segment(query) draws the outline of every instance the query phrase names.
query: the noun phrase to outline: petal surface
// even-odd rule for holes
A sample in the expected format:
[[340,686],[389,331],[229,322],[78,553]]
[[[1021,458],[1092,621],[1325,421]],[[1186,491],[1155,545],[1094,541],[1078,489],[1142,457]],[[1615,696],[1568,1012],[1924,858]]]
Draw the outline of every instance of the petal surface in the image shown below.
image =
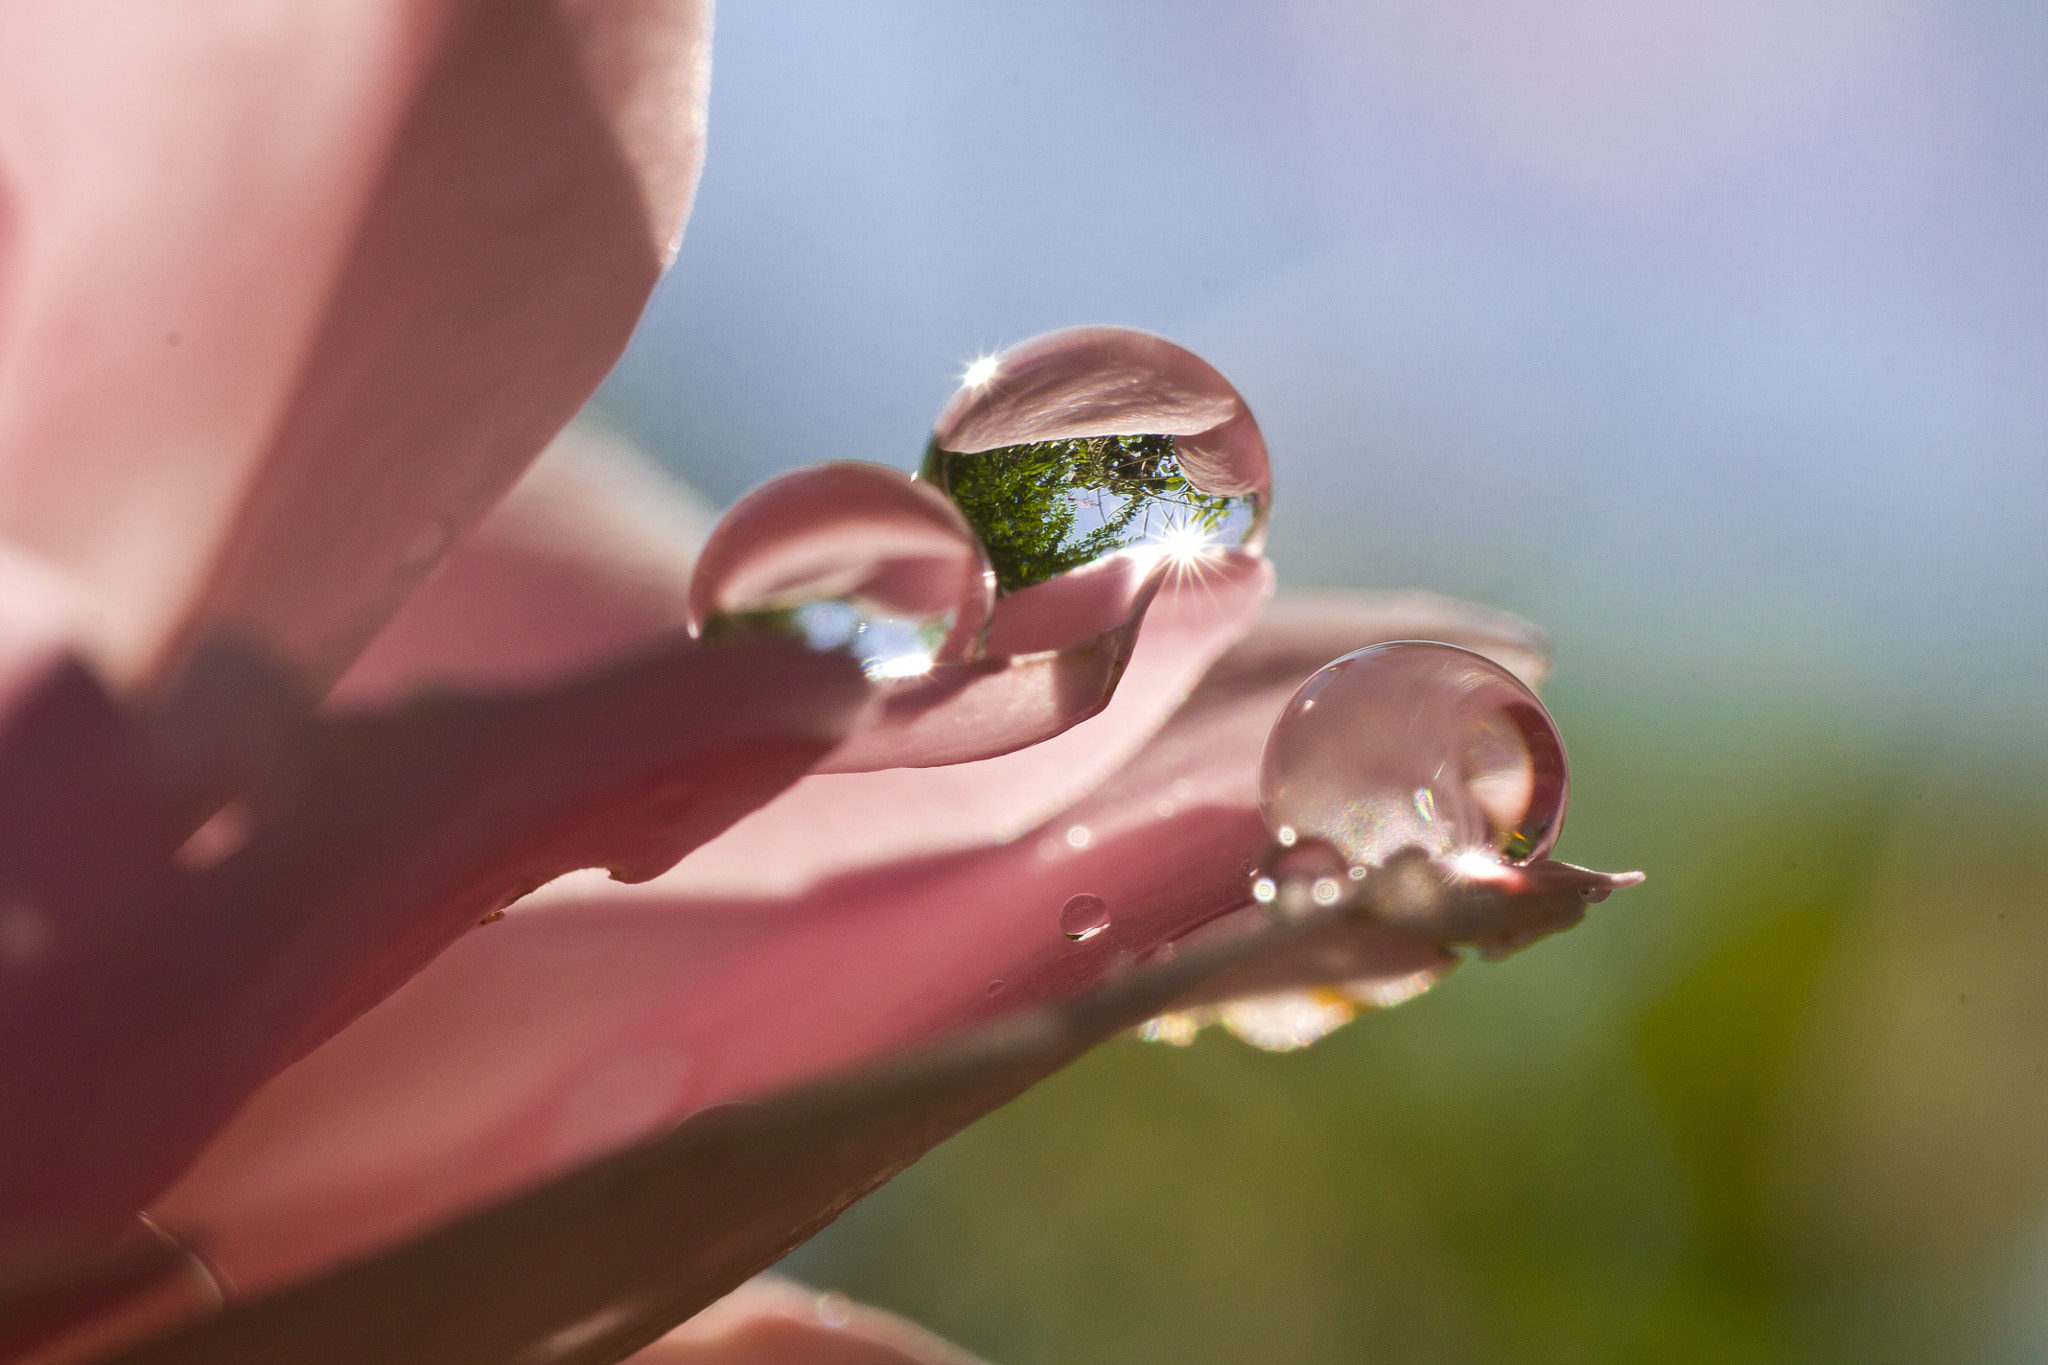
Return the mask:
[[633,1365],[975,1365],[974,1358],[898,1317],[833,1294],[822,1294],[774,1277],[761,1277],[749,1282],[629,1359]]
[[199,641],[230,634],[261,645],[314,692],[330,684],[448,544],[489,507],[590,392],[617,354],[675,241],[699,165],[708,17],[696,0],[314,0],[286,6],[179,0],[139,8],[112,0],[67,0],[0,8],[0,533],[67,567],[93,596],[91,656],[122,689],[161,678]]
[[[1019,838],[987,837],[972,847],[846,868],[788,896],[706,889],[691,859],[644,888],[610,888],[581,877],[558,882],[459,944],[389,1000],[266,1088],[157,1211],[170,1226],[205,1229],[206,1245],[240,1282],[260,1285],[299,1274],[516,1187],[705,1107],[757,1097],[1031,1004],[1085,993],[1245,898],[1248,872],[1268,840],[1256,811],[1255,762],[1267,730],[1295,687],[1331,657],[1390,634],[1425,633],[1540,659],[1540,639],[1519,622],[1430,599],[1324,598],[1276,607],[1270,621],[1217,663],[1164,730],[1097,791]],[[1403,977],[1444,960],[1437,946],[1362,929],[1346,942],[1346,977]],[[1107,903],[1109,927],[1079,942],[1061,931],[1062,905],[1083,893]],[[774,874],[775,845],[753,844],[764,877]]]
[[240,655],[216,655],[176,685],[162,707],[131,714],[60,644],[27,634],[0,655],[0,865],[8,870],[0,912],[0,1137],[0,1231],[120,1225],[168,1183],[255,1087],[382,997],[498,905],[571,867],[608,866],[624,877],[650,877],[808,770],[866,711],[870,692],[852,664],[776,640],[708,653],[685,642],[563,689],[498,698],[441,696],[370,716],[320,719],[268,669]]

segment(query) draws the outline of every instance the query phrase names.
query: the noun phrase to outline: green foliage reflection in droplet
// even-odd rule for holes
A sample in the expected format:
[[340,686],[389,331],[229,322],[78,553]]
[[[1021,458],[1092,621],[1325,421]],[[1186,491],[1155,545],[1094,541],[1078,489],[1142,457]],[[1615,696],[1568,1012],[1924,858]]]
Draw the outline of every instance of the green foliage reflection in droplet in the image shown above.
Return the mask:
[[1234,510],[1252,507],[1254,498],[1211,495],[1196,490],[1181,471],[1172,436],[1125,435],[1072,438],[1007,446],[967,455],[929,447],[921,475],[952,497],[987,550],[1001,592],[1008,593],[1046,581],[1173,528],[1187,528],[1215,537]]

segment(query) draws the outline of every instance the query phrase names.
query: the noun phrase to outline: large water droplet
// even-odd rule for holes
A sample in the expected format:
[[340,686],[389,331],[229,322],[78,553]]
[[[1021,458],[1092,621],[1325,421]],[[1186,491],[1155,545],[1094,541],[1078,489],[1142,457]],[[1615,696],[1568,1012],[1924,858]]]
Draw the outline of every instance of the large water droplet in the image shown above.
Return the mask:
[[1110,926],[1110,917],[1107,905],[1100,897],[1087,893],[1080,893],[1068,899],[1063,906],[1060,915],[1060,929],[1067,938],[1076,941],[1085,941],[1098,935]]
[[708,537],[689,590],[692,631],[705,638],[754,633],[789,633],[818,650],[844,650],[856,657],[872,679],[911,677],[972,655],[993,604],[993,578],[979,544],[957,510],[931,487],[885,466],[840,461],[801,469],[763,484],[734,505]]
[[1482,656],[1445,644],[1410,641],[1373,646],[1345,656],[1316,673],[1297,690],[1267,738],[1260,766],[1260,806],[1270,828],[1288,827],[1329,842],[1352,864],[1377,867],[1405,848],[1447,860],[1471,855],[1523,863],[1543,856],[1552,848],[1564,819],[1568,785],[1565,755],[1553,721],[1532,692],[1509,672]]
[[1208,551],[1241,546],[1256,549],[1262,542],[1270,499],[1270,472],[1263,438],[1242,397],[1219,372],[1191,352],[1155,336],[1122,328],[1090,327],[1047,333],[978,363],[937,420],[922,474],[958,504],[986,548],[1002,593],[1017,592],[1126,551],[1190,563]]

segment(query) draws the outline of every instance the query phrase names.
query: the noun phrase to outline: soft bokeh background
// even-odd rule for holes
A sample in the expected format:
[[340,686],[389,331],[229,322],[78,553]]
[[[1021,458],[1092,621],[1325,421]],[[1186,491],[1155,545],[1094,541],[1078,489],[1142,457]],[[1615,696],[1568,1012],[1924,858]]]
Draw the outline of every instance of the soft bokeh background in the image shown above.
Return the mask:
[[2048,211],[2048,7],[2031,0],[1423,0],[1402,3],[1038,0],[1033,5],[731,0],[721,10],[709,169],[681,258],[594,412],[721,501],[780,469],[828,457],[914,463],[930,420],[969,358],[1052,326],[1104,320],[1155,329],[1198,349],[1236,379],[1266,427],[1279,483],[1271,549],[1286,583],[1429,587],[1515,609],[1552,629],[1562,662],[1551,696],[1575,765],[1565,857],[1652,874],[1573,933],[1286,1057],[1209,1036],[1188,1050],[1115,1043],[932,1155],[792,1260],[806,1278],[906,1311],[999,1362],[1620,1361],[2033,1361],[2048,1359]]

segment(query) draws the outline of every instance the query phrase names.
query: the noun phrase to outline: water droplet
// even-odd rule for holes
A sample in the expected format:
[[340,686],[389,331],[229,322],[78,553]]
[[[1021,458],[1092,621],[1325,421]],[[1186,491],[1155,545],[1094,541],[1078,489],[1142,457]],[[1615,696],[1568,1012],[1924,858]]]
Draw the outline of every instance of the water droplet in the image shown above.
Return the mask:
[[1148,333],[1091,326],[1045,334],[976,364],[937,422],[921,475],[957,502],[986,547],[1002,593],[1024,590],[1121,552],[1141,553],[1191,564],[1207,551],[1262,543],[1270,498],[1270,473],[1263,437],[1242,398],[1220,373],[1189,351]]
[[993,580],[984,554],[957,510],[928,486],[883,466],[840,461],[801,469],[765,483],[735,504],[709,536],[691,582],[689,606],[693,632],[706,638],[755,633],[780,633],[803,639],[813,650],[844,650],[859,660],[874,680],[919,676],[938,664],[968,659],[977,648],[993,602]]
[[1157,1016],[1140,1026],[1138,1033],[1140,1040],[1178,1047],[1190,1046],[1195,1040],[1204,1021],[1192,1012],[1176,1012]]
[[1061,932],[1070,940],[1085,941],[1098,935],[1110,926],[1110,917],[1107,905],[1100,897],[1087,893],[1080,893],[1069,898],[1062,907],[1059,919]]
[[1293,847],[1297,840],[1297,832],[1292,826],[1283,824],[1275,832],[1275,838],[1282,847]]
[[1078,850],[1087,847],[1091,841],[1092,834],[1088,826],[1076,824],[1068,828],[1065,834],[1065,841],[1071,847]]
[[833,1291],[819,1295],[816,1306],[817,1317],[823,1325],[834,1328],[844,1327],[850,1320],[852,1313],[852,1302],[843,1294]]
[[1380,866],[1403,848],[1446,859],[1475,855],[1525,863],[1549,853],[1562,824],[1569,789],[1565,755],[1553,721],[1532,692],[1509,672],[1475,653],[1444,644],[1410,641],[1371,646],[1334,661],[1302,685],[1270,732],[1260,763],[1260,802],[1269,828],[1290,827],[1330,842],[1351,865]]
[[985,989],[985,993],[992,998],[998,995],[1005,989],[1005,981],[999,978],[990,981]]
[[1159,818],[1164,819],[1172,817],[1176,809],[1173,801],[1168,799],[1161,799],[1155,803],[1155,813]]
[[1336,990],[1322,989],[1256,997],[1227,1003],[1218,1011],[1226,1030],[1252,1046],[1267,1051],[1291,1051],[1314,1044],[1357,1016],[1357,1009],[1354,1003]]
[[1347,861],[1327,841],[1305,837],[1291,846],[1283,844],[1270,852],[1252,887],[1253,898],[1290,918],[1304,914],[1315,908],[1333,906],[1350,891]]

